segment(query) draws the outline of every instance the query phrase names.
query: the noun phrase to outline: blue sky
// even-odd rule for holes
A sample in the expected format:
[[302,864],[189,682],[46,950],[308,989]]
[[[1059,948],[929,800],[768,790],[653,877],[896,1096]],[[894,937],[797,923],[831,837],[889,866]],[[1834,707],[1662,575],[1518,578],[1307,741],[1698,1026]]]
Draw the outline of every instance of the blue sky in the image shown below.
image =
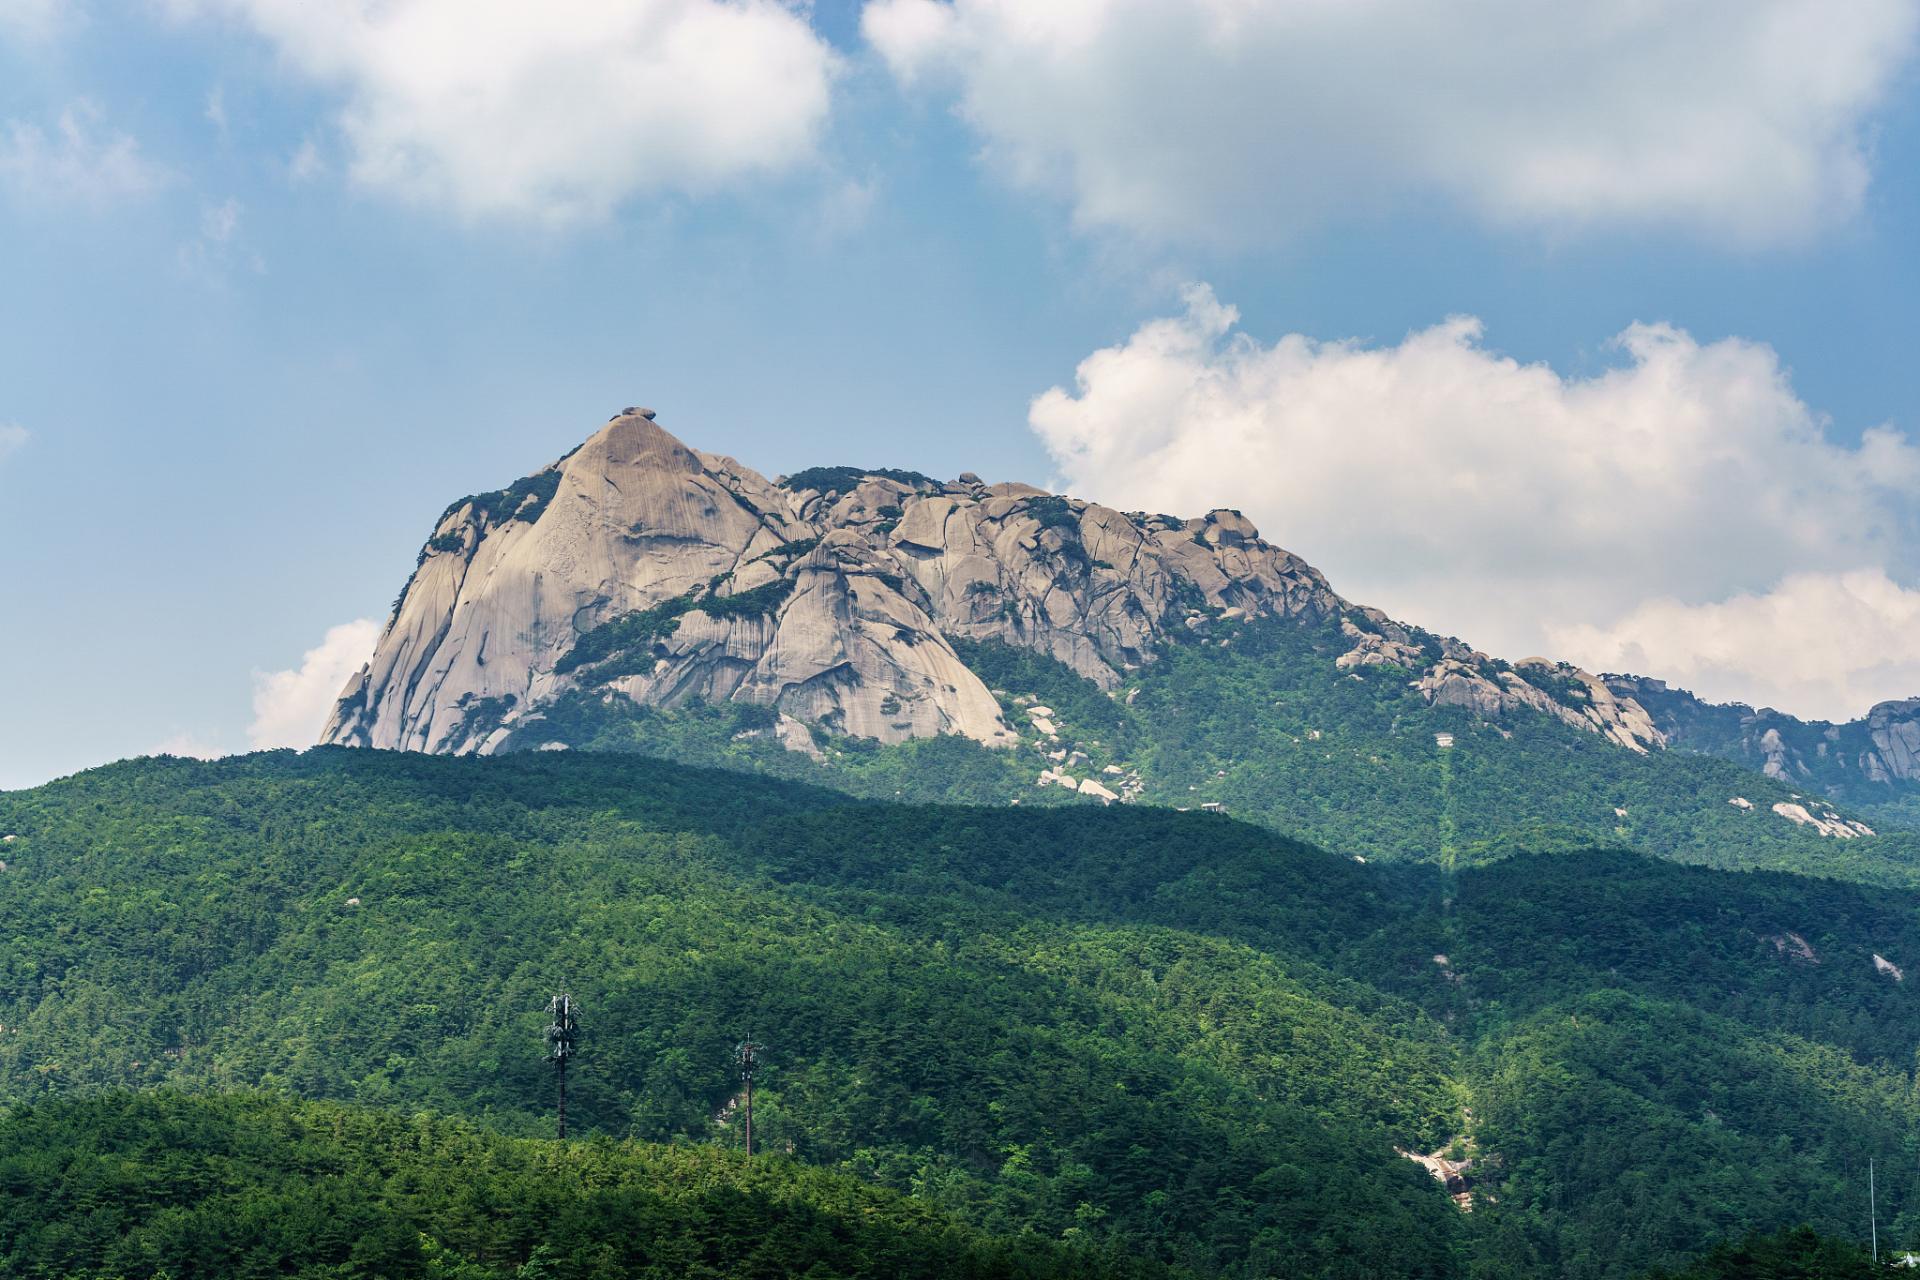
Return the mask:
[[1517,0],[1056,0],[880,0],[799,7],[711,0],[515,3],[0,0],[0,661],[12,675],[0,730],[0,787],[18,787],[129,754],[291,742],[383,617],[436,513],[454,496],[500,486],[565,452],[624,404],[649,404],[682,439],[773,473],[839,461],[1030,480],[1128,507],[1242,509],[1349,595],[1512,658],[1532,652],[1671,678],[1712,695],[1841,718],[1920,688],[1920,575],[1915,549],[1920,113],[1912,60],[1917,0],[1596,3],[1575,16]]

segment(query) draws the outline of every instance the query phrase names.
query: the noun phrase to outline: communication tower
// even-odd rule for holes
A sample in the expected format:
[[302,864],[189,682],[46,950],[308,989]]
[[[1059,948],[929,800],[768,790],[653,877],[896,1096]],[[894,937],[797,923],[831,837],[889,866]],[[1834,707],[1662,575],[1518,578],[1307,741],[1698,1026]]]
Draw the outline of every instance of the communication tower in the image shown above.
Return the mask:
[[558,1137],[563,1140],[567,1137],[566,1092],[567,1066],[578,1049],[580,1004],[563,987],[560,993],[552,997],[546,1009],[553,1020],[544,1032],[548,1057],[555,1064],[558,1078]]
[[754,1042],[749,1038],[736,1046],[736,1060],[740,1068],[745,1087],[744,1114],[746,1153],[749,1159],[753,1156],[752,1091],[753,1076],[757,1065],[756,1054],[765,1052],[765,1047]]

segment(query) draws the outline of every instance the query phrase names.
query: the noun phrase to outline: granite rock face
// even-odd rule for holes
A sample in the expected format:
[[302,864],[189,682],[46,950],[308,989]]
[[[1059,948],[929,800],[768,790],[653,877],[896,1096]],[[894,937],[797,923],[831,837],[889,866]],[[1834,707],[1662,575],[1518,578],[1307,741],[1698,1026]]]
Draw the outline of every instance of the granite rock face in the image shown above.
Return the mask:
[[[745,732],[818,755],[809,726],[889,743],[949,732],[998,748],[1020,741],[996,698],[958,658],[948,638],[993,639],[1052,656],[1107,690],[1150,662],[1169,635],[1209,638],[1214,623],[1273,616],[1315,623],[1338,616],[1347,646],[1335,664],[1352,675],[1405,669],[1425,701],[1492,717],[1527,706],[1639,752],[1666,742],[1635,698],[1580,670],[1534,658],[1509,667],[1454,639],[1435,639],[1339,597],[1311,565],[1261,539],[1250,521],[1225,508],[1191,519],[1113,509],[1016,483],[985,484],[969,472],[950,484],[904,473],[867,474],[828,468],[776,484],[730,458],[690,449],[641,409],[626,409],[574,452],[504,491],[456,501],[441,517],[369,663],[346,686],[322,734],[322,742],[443,753],[476,753],[539,744],[543,711],[572,694],[672,707],[697,698],[767,707],[765,724]],[[1892,769],[1920,772],[1920,702],[1876,707],[1875,737]],[[1052,734],[1049,708],[1028,707],[1029,728]]]
[[1862,759],[1862,767],[1880,775],[1876,781],[1891,777],[1911,781],[1920,779],[1920,698],[1878,703],[1871,708],[1867,717],[1869,735],[1878,751]]
[[[1369,667],[1400,667],[1419,677],[1408,682],[1430,706],[1456,706],[1490,719],[1523,706],[1553,716],[1576,728],[1592,732],[1636,753],[1666,746],[1666,739],[1634,697],[1610,688],[1604,679],[1573,666],[1535,657],[1507,666],[1455,639],[1429,640],[1437,652],[1413,643],[1414,636],[1376,610],[1354,607],[1342,624],[1342,634],[1354,646],[1335,660],[1338,667],[1357,673]],[[1374,630],[1362,630],[1351,619],[1364,617]]]
[[1226,509],[1192,520],[1118,511],[1022,485],[849,476],[824,490],[776,485],[733,459],[689,449],[640,409],[628,409],[568,456],[504,491],[455,502],[440,519],[368,665],[347,684],[322,735],[322,742],[445,753],[494,752],[509,741],[537,741],[541,709],[575,691],[670,707],[692,698],[764,705],[777,714],[767,732],[797,751],[812,747],[803,724],[887,742],[951,732],[997,747],[1018,741],[994,697],[956,656],[947,636],[996,640],[1051,655],[1107,689],[1153,658],[1153,648],[1174,626],[1203,631],[1212,617],[1284,616],[1316,621],[1350,608],[1304,560],[1262,541],[1249,521]]
[[1610,673],[1601,679],[1616,696],[1642,706],[1672,748],[1725,758],[1762,773],[1804,794],[1823,794],[1827,800],[1856,804],[1903,803],[1909,789],[1920,787],[1920,697],[1878,702],[1863,716],[1851,721],[1803,720],[1770,707],[1712,703],[1656,678]]

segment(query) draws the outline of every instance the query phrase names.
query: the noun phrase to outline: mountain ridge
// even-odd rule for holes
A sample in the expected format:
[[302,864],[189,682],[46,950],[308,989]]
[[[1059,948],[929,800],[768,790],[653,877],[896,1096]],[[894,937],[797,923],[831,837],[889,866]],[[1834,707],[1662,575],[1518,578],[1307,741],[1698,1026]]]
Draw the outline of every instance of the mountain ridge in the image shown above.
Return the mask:
[[1181,632],[1210,641],[1213,624],[1275,616],[1310,624],[1341,618],[1341,669],[1406,668],[1426,703],[1492,714],[1528,706],[1639,752],[1665,740],[1635,699],[1579,669],[1533,657],[1511,665],[1344,599],[1302,558],[1264,541],[1251,521],[1225,507],[1193,519],[1118,510],[1012,481],[987,486],[969,472],[950,484],[910,472],[822,467],[771,482],[730,457],[691,450],[656,424],[652,410],[629,409],[565,457],[499,493],[458,500],[442,514],[367,666],[347,684],[319,739],[325,743],[461,753],[524,746],[541,710],[569,691],[598,690],[646,705],[675,706],[691,697],[772,707],[778,739],[794,750],[816,749],[803,724],[886,743],[950,732],[999,748],[1021,739],[988,689],[956,657],[948,638],[998,641],[1054,658],[1107,691],[1157,659],[1156,650]]
[[[1608,673],[1600,678],[1610,690],[1643,704],[1671,746],[1734,759],[1777,781],[1818,788],[1835,801],[1887,805],[1906,811],[1911,794],[1902,784],[1920,783],[1920,698],[1884,700],[1851,721],[1803,720],[1768,707],[1755,708],[1743,703],[1714,704],[1653,678]],[[1912,826],[1920,810],[1896,819]],[[1876,786],[1887,788],[1880,796],[1873,793]]]
[[[1920,756],[1919,702],[1883,704],[1855,726],[1808,725],[1762,708],[1715,707],[1648,677],[1594,673],[1539,657],[1508,662],[1342,597],[1318,571],[1227,508],[1193,519],[1112,509],[1014,482],[942,481],[911,471],[824,466],[769,480],[729,457],[690,449],[637,408],[621,413],[575,450],[504,490],[459,499],[442,512],[368,664],[346,685],[321,738],[324,743],[461,755],[565,748],[632,752],[818,782],[868,798],[994,804],[1091,802],[1227,808],[1275,830],[1359,857],[1448,862],[1506,846],[1506,831],[1556,826],[1688,861],[1920,882],[1911,840],[1886,828],[1920,826]],[[1680,763],[1702,753],[1741,766],[1725,774]]]

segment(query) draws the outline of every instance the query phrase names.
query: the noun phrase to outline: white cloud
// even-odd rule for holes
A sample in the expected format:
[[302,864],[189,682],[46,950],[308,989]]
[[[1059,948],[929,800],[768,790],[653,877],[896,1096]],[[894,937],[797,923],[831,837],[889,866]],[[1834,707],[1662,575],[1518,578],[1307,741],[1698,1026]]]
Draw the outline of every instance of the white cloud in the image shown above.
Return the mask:
[[987,156],[1018,182],[1064,192],[1082,223],[1178,239],[1255,242],[1340,212],[1379,210],[1395,199],[1440,193],[1491,221],[1564,227],[1598,222],[1675,223],[1752,243],[1797,238],[1856,209],[1869,178],[1868,119],[1911,54],[1920,7],[1915,0],[1685,0],[1542,4],[1534,0],[1092,0],[869,0],[862,29],[902,82],[957,83],[961,115],[987,140]]
[[101,205],[154,190],[168,182],[168,171],[141,158],[137,142],[128,134],[102,130],[103,112],[97,103],[80,99],[61,113],[52,138],[37,125],[17,120],[7,121],[8,138],[0,143],[0,182],[24,197],[43,202]]
[[1768,594],[1739,593],[1724,601],[1690,606],[1673,599],[1650,600],[1608,628],[1582,624],[1555,629],[1551,638],[1558,654],[1596,671],[1655,671],[1706,698],[1775,706],[1817,718],[1845,721],[1878,701],[1920,695],[1920,593],[1903,588],[1877,569],[1849,573],[1792,575]]
[[63,0],[0,0],[0,34],[10,34],[23,41],[38,42],[51,38],[75,16],[73,10],[77,7]]
[[365,618],[329,628],[322,644],[304,654],[301,668],[270,673],[255,671],[253,707],[256,718],[247,730],[250,746],[254,751],[280,747],[305,748],[314,744],[345,682],[370,658],[378,638],[380,624]]
[[156,756],[164,755],[205,760],[217,759],[229,753],[202,740],[192,733],[180,733],[156,745],[148,754]]
[[0,426],[0,461],[4,461],[9,455],[24,447],[31,437],[31,433],[16,424],[10,424],[5,426]]
[[[1287,336],[1270,346],[1229,332],[1238,315],[1198,285],[1183,316],[1147,322],[1124,344],[1094,353],[1079,366],[1077,395],[1057,387],[1034,400],[1030,417],[1073,491],[1125,508],[1188,513],[1229,505],[1245,511],[1269,538],[1318,565],[1342,594],[1512,659],[1541,652],[1606,668],[1635,667],[1623,646],[1640,645],[1640,674],[1675,678],[1713,666],[1720,695],[1756,697],[1795,713],[1839,714],[1833,699],[1865,697],[1876,651],[1850,616],[1878,608],[1897,620],[1902,597],[1872,587],[1877,572],[1897,578],[1915,571],[1920,452],[1891,430],[1871,429],[1856,448],[1831,444],[1768,348],[1733,338],[1704,346],[1669,326],[1634,325],[1618,338],[1626,363],[1593,378],[1565,379],[1543,365],[1524,366],[1482,348],[1479,322],[1459,316],[1384,348]],[[1818,662],[1839,662],[1822,694],[1810,675],[1785,677],[1778,654],[1816,631],[1831,638]],[[1857,603],[1818,609],[1785,630],[1783,617],[1843,592]]]
[[235,13],[275,44],[285,62],[304,76],[342,88],[347,99],[340,123],[353,154],[351,176],[365,185],[470,215],[502,215],[552,221],[603,217],[629,196],[667,191],[706,192],[743,175],[782,170],[812,159],[839,59],[796,11],[771,0],[557,0],[537,5],[511,0],[182,0]]

